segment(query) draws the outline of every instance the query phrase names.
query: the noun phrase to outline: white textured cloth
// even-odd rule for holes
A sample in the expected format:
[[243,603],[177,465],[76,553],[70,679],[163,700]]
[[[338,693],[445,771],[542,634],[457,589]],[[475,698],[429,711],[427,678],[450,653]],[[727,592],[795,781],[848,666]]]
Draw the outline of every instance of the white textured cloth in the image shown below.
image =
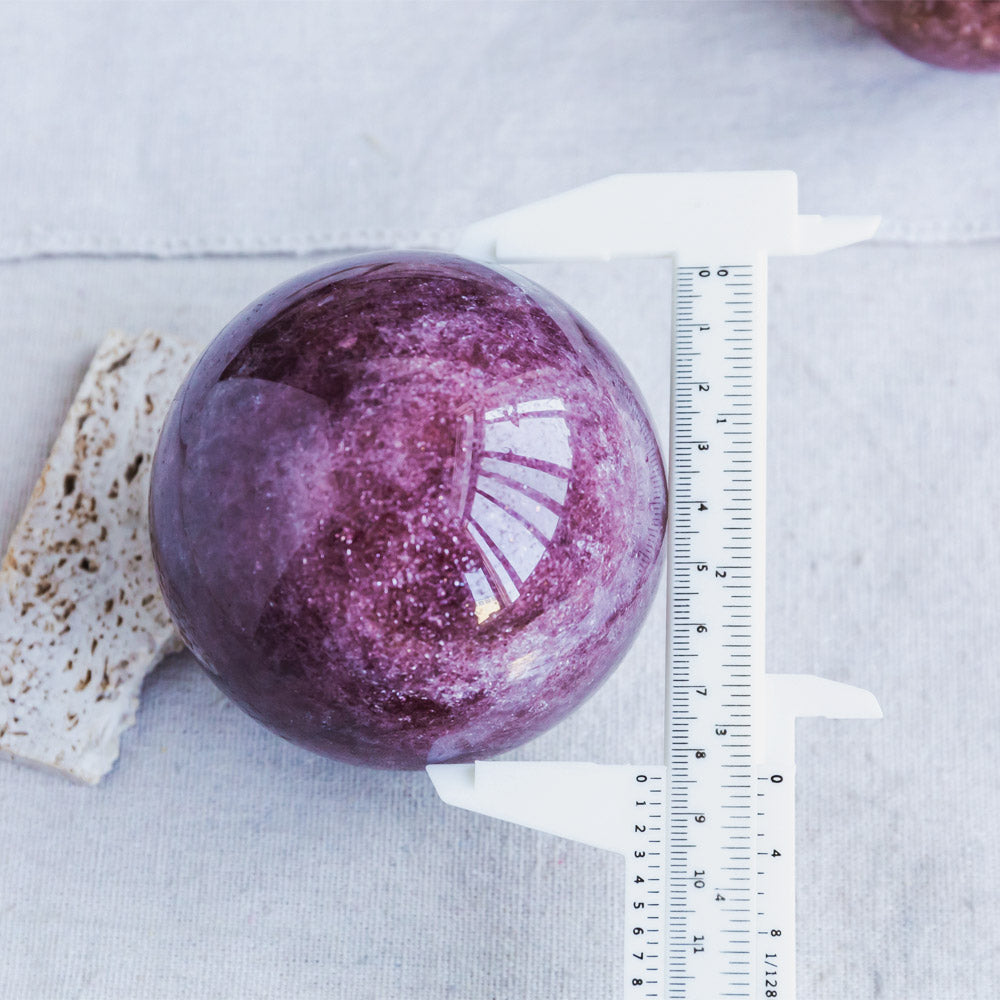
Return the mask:
[[1000,150],[996,139],[1000,75],[968,75],[931,69],[892,50],[837,2],[750,2],[496,3],[44,4],[4,7],[0,41],[0,93],[4,93],[0,257],[82,252],[168,255],[323,250],[431,239],[481,217],[621,170],[796,169],[804,181],[804,212],[881,212],[884,241],[1000,238]]
[[[803,1000],[994,1000],[1000,976],[998,717],[1000,426],[1000,76],[966,76],[910,61],[857,25],[839,3],[373,3],[0,6],[0,420],[0,529],[7,540],[94,348],[109,328],[155,329],[203,343],[246,303],[306,264],[276,253],[319,255],[364,246],[442,242],[466,222],[619,170],[790,168],[799,171],[803,212],[884,214],[876,242],[822,256],[771,264],[768,669],[814,673],[873,689],[887,713],[884,722],[803,722],[799,742],[799,992]],[[0,996],[29,1000],[244,1000],[288,997],[333,1000],[603,1000],[619,996],[621,861],[608,854],[442,806],[424,775],[372,772],[324,761],[277,740],[228,703],[186,654],[153,673],[115,771],[95,790],[5,764],[0,775]],[[668,271],[660,263],[533,266],[529,274],[570,300],[618,346],[666,432]],[[659,612],[616,675],[578,713],[514,757],[622,762],[657,759],[662,746],[663,614]]]

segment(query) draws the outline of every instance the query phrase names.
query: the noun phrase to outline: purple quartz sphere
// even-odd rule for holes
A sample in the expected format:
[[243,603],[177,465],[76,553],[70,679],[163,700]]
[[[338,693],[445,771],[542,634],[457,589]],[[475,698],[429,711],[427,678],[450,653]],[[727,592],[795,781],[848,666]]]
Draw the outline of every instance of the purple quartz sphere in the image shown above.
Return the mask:
[[886,40],[906,54],[927,63],[947,68],[975,72],[1000,71],[1000,0],[848,0],[858,18],[881,33]]
[[225,693],[282,737],[335,759],[383,767],[408,768],[493,755],[529,740],[562,719],[596,689],[625,654],[652,602],[662,558],[666,515],[665,472],[653,425],[630,375],[600,336],[561,300],[522,277],[444,253],[396,252],[356,256],[294,278],[260,298],[226,326],[194,366],[170,410],[154,460],[150,504],[153,548],[166,601],[186,642]]

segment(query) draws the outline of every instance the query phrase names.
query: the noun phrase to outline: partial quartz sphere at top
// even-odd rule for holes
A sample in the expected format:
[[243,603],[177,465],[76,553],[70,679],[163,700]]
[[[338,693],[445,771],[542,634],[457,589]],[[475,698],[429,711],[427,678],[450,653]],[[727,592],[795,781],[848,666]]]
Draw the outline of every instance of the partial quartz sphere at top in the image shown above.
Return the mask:
[[850,0],[850,5],[860,20],[876,29],[890,42],[906,54],[931,64],[965,71],[1000,71],[1000,0]]
[[629,375],[599,334],[559,299],[519,276],[442,253],[399,252],[358,256],[295,278],[254,302],[221,332],[192,370],[171,409],[155,456],[150,490],[153,546],[164,594],[184,639],[224,692],[273,731],[312,750],[350,762],[405,769],[492,755],[531,739],[564,717],[596,689],[623,657],[650,606],[662,558],[666,505],[664,466],[650,418]]

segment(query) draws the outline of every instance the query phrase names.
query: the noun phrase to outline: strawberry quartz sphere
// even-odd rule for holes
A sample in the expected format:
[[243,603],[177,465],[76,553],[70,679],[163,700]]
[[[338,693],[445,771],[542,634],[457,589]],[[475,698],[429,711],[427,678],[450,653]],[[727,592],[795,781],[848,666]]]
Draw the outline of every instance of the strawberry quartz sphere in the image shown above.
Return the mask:
[[905,53],[925,62],[947,68],[970,71],[1000,71],[1000,0],[850,0],[850,5],[859,19],[877,30],[891,43]]
[[172,406],[155,455],[151,491],[151,537],[164,596],[184,639],[221,689],[261,723],[295,743],[340,760],[392,769],[495,755],[538,735],[570,713],[604,681],[628,649],[653,599],[663,552],[666,499],[664,466],[650,417],[628,372],[599,335],[562,301],[522,277],[439,252],[393,252],[353,257],[294,278],[252,303],[221,332],[192,369]]

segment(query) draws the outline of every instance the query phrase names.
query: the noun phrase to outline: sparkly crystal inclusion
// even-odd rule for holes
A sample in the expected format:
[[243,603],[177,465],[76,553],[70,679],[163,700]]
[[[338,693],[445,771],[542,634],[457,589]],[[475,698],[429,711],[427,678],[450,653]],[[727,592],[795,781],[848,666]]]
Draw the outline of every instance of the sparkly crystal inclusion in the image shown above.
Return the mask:
[[520,277],[443,253],[365,254],[304,275],[274,289],[229,323],[199,360],[172,406],[154,461],[151,506],[154,551],[167,603],[185,639],[222,690],[279,735],[321,753],[352,762],[400,768],[493,755],[531,739],[564,717],[594,691],[624,655],[650,606],[662,560],[666,505],[663,459],[647,412],[628,373],[597,333],[558,298]]

